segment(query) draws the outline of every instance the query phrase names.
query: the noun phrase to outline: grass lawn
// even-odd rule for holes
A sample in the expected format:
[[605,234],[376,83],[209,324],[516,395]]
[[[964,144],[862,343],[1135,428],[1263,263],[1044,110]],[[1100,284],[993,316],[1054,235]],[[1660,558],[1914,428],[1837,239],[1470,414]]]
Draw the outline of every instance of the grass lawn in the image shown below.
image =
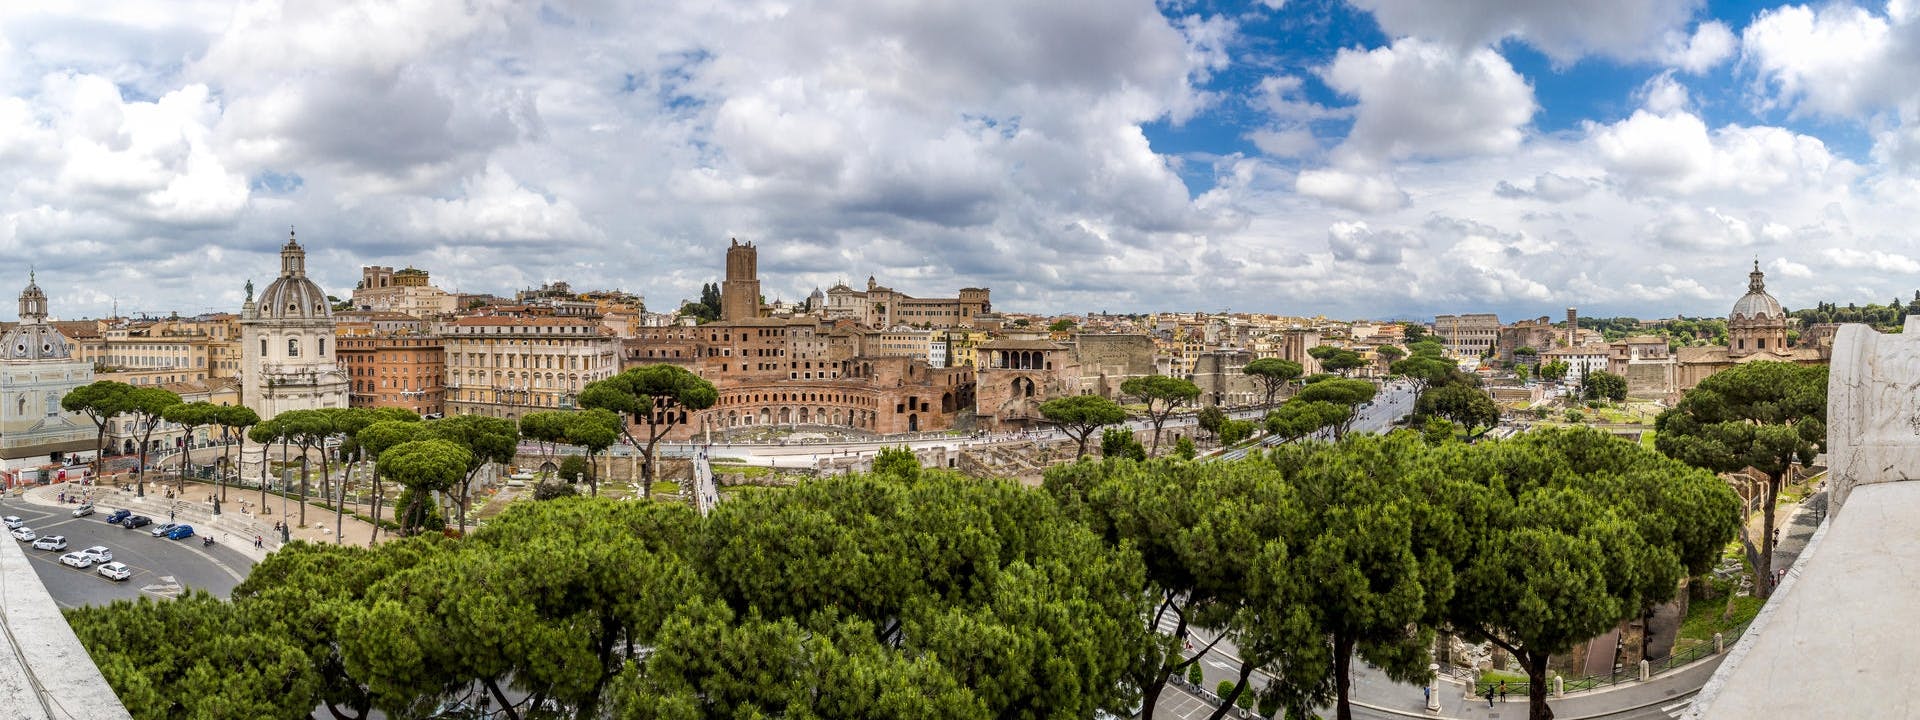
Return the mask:
[[715,474],[728,473],[739,474],[748,479],[754,479],[768,476],[774,473],[772,468],[763,466],[743,465],[721,465],[715,464],[712,468]]

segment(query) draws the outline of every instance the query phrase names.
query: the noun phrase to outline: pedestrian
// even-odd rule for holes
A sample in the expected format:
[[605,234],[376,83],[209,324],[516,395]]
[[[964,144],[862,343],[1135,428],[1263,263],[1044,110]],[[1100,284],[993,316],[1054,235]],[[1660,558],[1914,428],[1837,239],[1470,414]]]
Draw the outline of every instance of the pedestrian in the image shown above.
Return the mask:
[[1507,682],[1503,680],[1498,683],[1498,692],[1500,701],[1504,702],[1506,700],[1507,692]]
[[256,549],[263,548],[263,539],[260,535],[256,535],[255,542]]
[[1431,702],[1431,687],[1426,685],[1422,685],[1423,695],[1423,702],[1430,704]]
[[1494,707],[1495,689],[1493,685],[1489,684],[1486,691],[1485,696],[1488,703],[1488,707],[1490,708]]
[[169,521],[172,522],[176,519],[174,510],[170,509],[169,512]]

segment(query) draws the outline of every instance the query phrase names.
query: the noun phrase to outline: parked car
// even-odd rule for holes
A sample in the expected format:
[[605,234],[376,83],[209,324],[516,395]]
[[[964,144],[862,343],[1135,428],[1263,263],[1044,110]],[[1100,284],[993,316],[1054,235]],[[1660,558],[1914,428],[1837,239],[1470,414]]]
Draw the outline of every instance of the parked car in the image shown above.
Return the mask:
[[93,514],[95,511],[94,503],[88,502],[80,505],[71,512],[74,517],[81,517]]
[[64,536],[55,535],[41,537],[35,540],[32,545],[33,549],[48,550],[65,550],[67,546],[67,542]]
[[108,562],[113,559],[113,555],[109,549],[104,546],[92,546],[78,552],[90,557],[96,562]]
[[87,568],[94,564],[93,558],[77,552],[70,552],[59,557],[62,564],[77,568]]
[[30,542],[36,539],[36,533],[29,527],[22,526],[12,530],[11,535],[15,540]]
[[157,538],[165,536],[179,525],[177,523],[168,523],[156,525],[152,531],[152,536]]
[[142,515],[134,515],[124,519],[121,524],[126,528],[131,529],[142,527],[151,524],[152,518]]
[[130,568],[123,563],[115,562],[109,562],[100,566],[98,570],[99,574],[112,580],[121,581],[127,580],[131,576]]
[[107,523],[118,524],[127,519],[132,513],[126,509],[120,509],[109,515],[106,519]]
[[0,521],[4,521],[5,528],[9,530],[16,529],[24,525],[24,520],[17,516],[6,516],[0,519]]
[[191,525],[180,524],[175,526],[166,533],[166,537],[171,540],[178,540],[194,536],[194,530]]

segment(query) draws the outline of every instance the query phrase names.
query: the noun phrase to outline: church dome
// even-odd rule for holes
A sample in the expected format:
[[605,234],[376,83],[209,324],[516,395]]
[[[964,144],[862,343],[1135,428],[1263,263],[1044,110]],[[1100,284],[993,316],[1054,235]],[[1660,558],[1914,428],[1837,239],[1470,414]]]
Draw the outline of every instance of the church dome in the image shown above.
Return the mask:
[[289,242],[281,249],[282,269],[281,276],[267,286],[258,299],[258,316],[264,319],[283,320],[327,320],[332,318],[331,305],[324,291],[304,274],[304,251],[290,234]]
[[1784,320],[1785,312],[1779,302],[1764,289],[1764,274],[1760,270],[1756,261],[1754,268],[1750,275],[1749,292],[1737,301],[1728,317],[1729,321]]

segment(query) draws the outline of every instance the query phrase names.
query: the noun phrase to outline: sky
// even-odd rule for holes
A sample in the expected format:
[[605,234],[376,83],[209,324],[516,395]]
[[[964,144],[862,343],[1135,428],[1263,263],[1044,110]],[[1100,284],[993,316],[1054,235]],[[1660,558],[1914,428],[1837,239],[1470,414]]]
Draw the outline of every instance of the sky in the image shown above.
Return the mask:
[[554,280],[643,294],[652,310],[670,310],[719,277],[729,237],[755,243],[769,300],[867,278],[923,298],[986,285],[998,310],[1018,312],[1238,311],[1358,318],[1418,318],[1459,311],[1503,315],[1725,315],[1758,260],[1773,294],[1789,307],[1910,298],[1920,283],[1920,82],[1920,0],[1796,3],[1720,0],[775,0],[514,2],[507,0],[0,2],[0,289],[36,270],[57,317],[239,310],[246,281],[270,282],[290,227],[309,250],[308,270],[331,294],[349,295],[363,265],[421,266],[449,291],[506,293]]

